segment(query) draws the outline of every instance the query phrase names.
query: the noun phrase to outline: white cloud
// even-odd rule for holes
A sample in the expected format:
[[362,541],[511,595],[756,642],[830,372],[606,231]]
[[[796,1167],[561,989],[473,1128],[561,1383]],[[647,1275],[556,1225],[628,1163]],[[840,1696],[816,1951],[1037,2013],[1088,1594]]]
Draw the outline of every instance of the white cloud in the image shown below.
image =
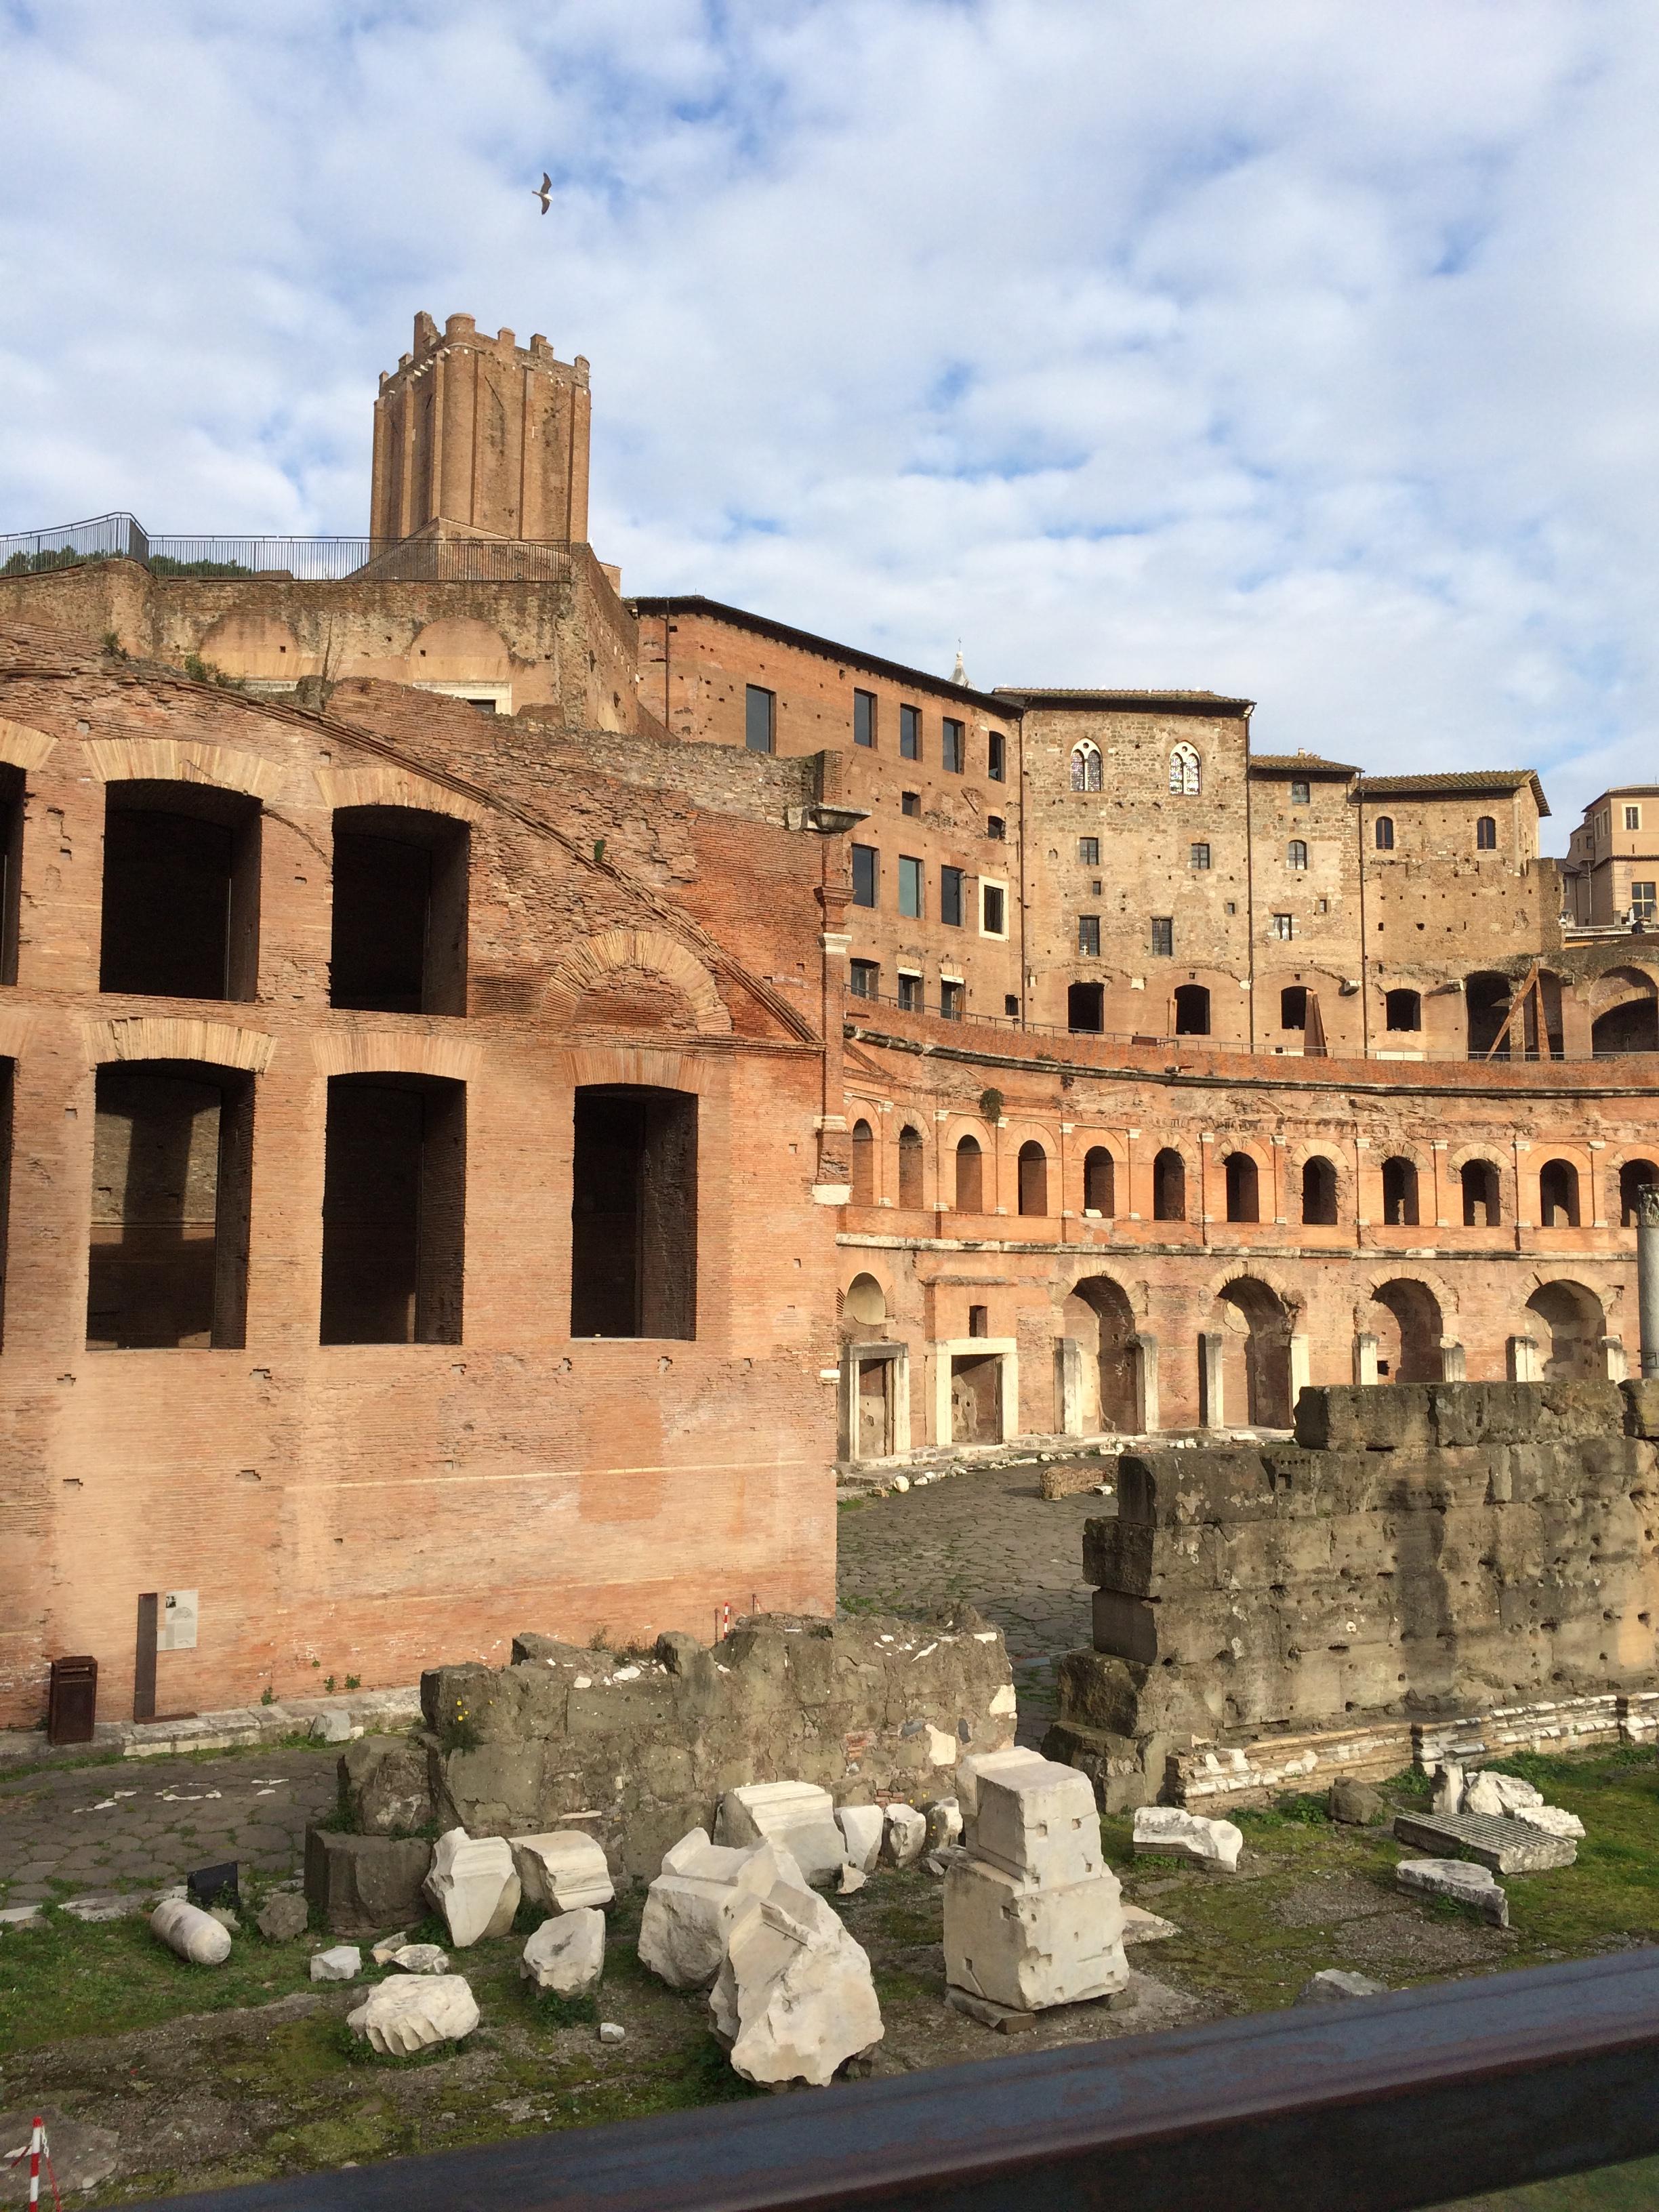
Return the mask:
[[[415,307],[543,331],[595,368],[594,538],[635,589],[698,589],[942,669],[962,636],[975,680],[1204,684],[1258,697],[1257,739],[1382,765],[1535,762],[1563,817],[1610,778],[1656,780],[1654,531],[1659,432],[1650,399],[1659,282],[1650,240],[1659,24],[1632,0],[1263,0],[1246,9],[1179,0],[644,0],[511,8],[502,0],[291,0],[279,11],[225,0],[56,0],[49,9],[0,2],[0,520],[21,528],[125,504],[155,529],[360,529],[374,375],[405,348]],[[546,165],[558,191],[544,221],[528,190]]]

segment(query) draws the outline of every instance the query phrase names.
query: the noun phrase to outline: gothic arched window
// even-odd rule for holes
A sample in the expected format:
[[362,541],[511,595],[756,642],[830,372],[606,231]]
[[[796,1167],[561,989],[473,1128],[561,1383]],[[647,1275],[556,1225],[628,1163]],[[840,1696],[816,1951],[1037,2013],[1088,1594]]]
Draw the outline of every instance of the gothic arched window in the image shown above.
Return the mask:
[[1098,747],[1090,741],[1085,739],[1074,746],[1071,754],[1070,786],[1074,792],[1099,792],[1102,788],[1102,757]]
[[1170,790],[1172,795],[1194,796],[1200,794],[1201,767],[1199,753],[1194,746],[1184,742],[1174,746],[1170,757]]

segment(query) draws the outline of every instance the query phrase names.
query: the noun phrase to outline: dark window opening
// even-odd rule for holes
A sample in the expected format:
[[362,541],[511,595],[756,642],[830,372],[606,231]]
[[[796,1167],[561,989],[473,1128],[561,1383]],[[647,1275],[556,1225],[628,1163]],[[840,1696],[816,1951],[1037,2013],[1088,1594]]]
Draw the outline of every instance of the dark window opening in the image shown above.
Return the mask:
[[1576,1228],[1579,1226],[1579,1180],[1577,1168],[1571,1163],[1558,1159],[1544,1163],[1539,1176],[1540,1225],[1545,1228]]
[[1079,954],[1087,957],[1098,957],[1100,951],[1100,916],[1094,915],[1085,915],[1078,916],[1078,948]]
[[1158,1151],[1153,1164],[1153,1218],[1164,1221],[1184,1221],[1187,1216],[1185,1164],[1180,1152],[1167,1147]]
[[874,749],[876,743],[876,696],[863,690],[855,690],[854,694],[854,736],[855,744],[861,747]]
[[260,810],[256,800],[214,788],[156,781],[110,783],[106,794],[100,985],[104,992],[223,1000],[252,1000],[257,988]]
[[571,1328],[572,1337],[693,1339],[696,1334],[697,1100],[692,1094],[644,1086],[579,1086],[574,1094]]
[[987,817],[986,833],[988,838],[998,842],[1006,841],[1006,829],[1005,817],[995,815]]
[[1310,785],[1307,781],[1292,780],[1290,787],[1291,805],[1308,805],[1310,802]]
[[239,1347],[245,1342],[253,1085],[250,1075],[187,1062],[106,1064],[97,1071],[87,1325],[88,1349]]
[[1461,1169],[1463,1224],[1467,1226],[1496,1227],[1501,1224],[1501,1210],[1499,1174],[1495,1164],[1484,1160],[1469,1160]]
[[849,963],[849,990],[851,995],[874,1000],[879,994],[879,963],[860,959],[853,959]]
[[958,1021],[963,1018],[965,1009],[965,987],[960,981],[943,980],[940,984],[939,1012],[943,1019]]
[[1256,1161],[1249,1154],[1236,1152],[1228,1156],[1224,1164],[1227,1220],[1231,1223],[1256,1223],[1259,1219],[1259,1174]]
[[855,1121],[852,1133],[851,1204],[860,1206],[872,1206],[875,1203],[875,1169],[873,1133],[870,1123],[861,1119]]
[[775,731],[775,694],[769,690],[750,685],[745,688],[745,748],[753,751],[770,753],[774,750]]
[[469,834],[466,824],[421,810],[373,807],[341,810],[333,822],[333,888],[331,953],[331,1003],[337,1007],[388,1012],[463,1015],[466,1012]]
[[1155,957],[1173,957],[1173,917],[1152,917],[1151,924],[1151,951]]
[[0,1346],[4,1345],[4,1310],[14,1122],[15,1062],[9,1059],[0,1060]]
[[907,1125],[900,1130],[898,1142],[898,1203],[901,1207],[919,1208],[924,1205],[924,1158],[922,1136],[914,1127]]
[[1629,1000],[1605,1012],[1595,1020],[1592,1029],[1592,1050],[1596,1055],[1659,1051],[1659,999],[1648,997]]
[[1043,1216],[1048,1213],[1048,1164],[1046,1154],[1042,1146],[1035,1141],[1029,1141],[1020,1148],[1018,1163],[1018,1211],[1021,1215]]
[[[1492,1053],[1510,1012],[1510,988],[1508,980],[1497,973],[1483,972],[1470,975],[1466,981],[1465,994],[1468,1048],[1470,1057]],[[1510,1041],[1506,1039],[1500,1056],[1509,1057]]]
[[959,1212],[977,1214],[983,1212],[983,1153],[977,1139],[971,1135],[964,1135],[958,1142],[956,1151],[956,1176],[955,1210]]
[[1207,1036],[1211,1028],[1211,995],[1207,987],[1188,982],[1177,988],[1175,993],[1175,1030],[1177,1035]]
[[1388,1030],[1395,1032],[1416,1032],[1421,1030],[1421,996],[1414,990],[1399,988],[1388,991],[1385,995],[1385,1022]]
[[1496,850],[1498,841],[1496,819],[1489,816],[1481,816],[1476,821],[1476,846],[1478,850]]
[[963,871],[957,867],[942,866],[940,872],[940,922],[945,926],[960,927],[963,921]]
[[916,1012],[923,1011],[923,979],[918,975],[901,971],[898,977],[897,1000],[901,1010]]
[[1084,1165],[1084,1204],[1085,1212],[1108,1218],[1115,1215],[1115,1161],[1109,1151],[1103,1146],[1094,1146],[1086,1152]]
[[1079,837],[1078,858],[1080,864],[1089,866],[1098,866],[1100,859],[1100,842],[1097,837]]
[[1395,846],[1395,824],[1391,817],[1380,816],[1376,818],[1374,829],[1374,840],[1376,849],[1382,851],[1391,851]]
[[925,881],[924,863],[920,857],[901,856],[898,862],[898,912],[902,917],[921,918],[925,912]]
[[320,1340],[324,1345],[462,1342],[465,1180],[465,1085],[411,1075],[334,1077],[329,1080],[325,1162]]
[[1075,1033],[1100,1034],[1103,1030],[1103,986],[1098,983],[1074,982],[1067,987],[1067,1018],[1069,1030]]
[[1659,1166],[1645,1158],[1626,1162],[1620,1170],[1620,1202],[1621,1227],[1633,1228],[1638,1225],[1642,1193],[1659,1183]]
[[1316,1155],[1304,1163],[1302,1172],[1302,1220],[1304,1225],[1334,1225],[1337,1220],[1337,1177],[1334,1165],[1328,1159]]
[[988,883],[982,883],[981,930],[984,934],[1000,937],[1006,933],[1006,892],[1003,887]]
[[984,1304],[973,1304],[969,1306],[969,1337],[973,1338],[988,1338],[989,1334],[988,1319],[988,1307]]
[[1018,1018],[1020,1013],[1020,1002],[1018,995],[1014,994],[1005,994],[1005,1015],[1009,1018]]
[[1003,733],[993,731],[988,733],[988,774],[990,780],[1001,781],[1006,778],[1006,742]]
[[855,843],[851,846],[851,862],[854,904],[866,908],[875,908],[878,903],[878,854],[876,848]]
[[1382,1171],[1384,1225],[1395,1226],[1417,1225],[1419,1222],[1419,1175],[1415,1164],[1407,1158],[1395,1157],[1383,1161]]
[[900,757],[918,762],[921,757],[921,715],[919,709],[912,706],[902,705],[900,708]]
[[901,793],[901,810],[903,816],[919,817],[921,811],[921,796],[918,793],[907,791]]
[[963,771],[965,761],[965,732],[963,721],[945,717],[942,725],[942,766],[946,772],[960,774]]
[[1307,1025],[1308,989],[1301,985],[1281,988],[1279,1026],[1288,1030],[1304,1030]]
[[16,983],[21,905],[21,882],[25,803],[25,777],[20,768],[0,765],[0,985]]

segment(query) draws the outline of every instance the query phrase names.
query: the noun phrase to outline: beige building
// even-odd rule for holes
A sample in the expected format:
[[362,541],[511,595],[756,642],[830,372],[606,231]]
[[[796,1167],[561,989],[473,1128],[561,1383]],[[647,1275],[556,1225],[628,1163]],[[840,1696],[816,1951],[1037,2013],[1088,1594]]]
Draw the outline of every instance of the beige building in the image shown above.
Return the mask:
[[1625,928],[1639,922],[1646,929],[1659,929],[1659,785],[1620,787],[1603,792],[1586,808],[1583,823],[1572,834],[1562,872],[1566,892],[1564,917],[1578,928]]

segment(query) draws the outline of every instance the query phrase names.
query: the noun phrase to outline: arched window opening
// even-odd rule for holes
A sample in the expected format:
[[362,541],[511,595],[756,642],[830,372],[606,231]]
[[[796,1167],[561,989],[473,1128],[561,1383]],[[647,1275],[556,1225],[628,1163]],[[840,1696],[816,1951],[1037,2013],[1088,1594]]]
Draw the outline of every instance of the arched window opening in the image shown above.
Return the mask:
[[1201,793],[1201,765],[1200,755],[1193,745],[1184,742],[1176,745],[1170,755],[1169,788],[1172,795],[1197,796]]
[[1099,1034],[1103,1030],[1104,987],[1097,982],[1073,982],[1067,987],[1067,1019],[1069,1030],[1074,1033]]
[[1323,1157],[1313,1156],[1304,1163],[1302,1171],[1302,1222],[1307,1225],[1335,1225],[1337,1219],[1337,1175],[1334,1164]]
[[1183,1221],[1187,1218],[1185,1163],[1180,1152],[1167,1146],[1158,1152],[1153,1164],[1153,1217],[1156,1221]]
[[572,1337],[693,1339],[696,1334],[697,1198],[697,1101],[695,1095],[645,1085],[580,1086],[575,1092],[571,1322]]
[[906,1125],[900,1129],[898,1139],[898,1203],[901,1207],[921,1207],[924,1203],[924,1157],[922,1135],[913,1126]]
[[[1508,979],[1494,972],[1481,971],[1467,977],[1464,990],[1468,1054],[1472,1058],[1492,1053],[1510,1011],[1510,985]],[[1510,1044],[1506,1038],[1501,1056],[1508,1057]]]
[[1477,818],[1475,840],[1477,849],[1484,851],[1495,850],[1498,843],[1496,818],[1486,814]]
[[1248,1277],[1225,1286],[1212,1308],[1212,1332],[1221,1337],[1218,1402],[1204,1407],[1206,1425],[1215,1427],[1229,1423],[1286,1428],[1293,1419],[1291,1396],[1291,1319],[1282,1302],[1268,1286]]
[[467,824],[428,811],[398,807],[339,809],[333,817],[333,889],[330,977],[331,1003],[337,1007],[398,1013],[465,1014],[469,836]]
[[843,1297],[842,1315],[843,1332],[852,1336],[878,1332],[887,1319],[886,1297],[878,1279],[866,1271],[854,1276]]
[[983,1212],[983,1156],[981,1146],[974,1136],[968,1134],[961,1138],[956,1148],[955,1209],[957,1212],[977,1214]]
[[1417,1225],[1419,1222],[1419,1176],[1417,1167],[1410,1159],[1396,1156],[1385,1160],[1382,1169],[1384,1225],[1395,1226]]
[[1659,1166],[1646,1158],[1626,1162],[1620,1170],[1620,1201],[1621,1225],[1626,1228],[1638,1227],[1642,1192],[1659,1185]]
[[244,1343],[252,1147],[253,1082],[246,1073],[192,1062],[160,1061],[106,1064],[95,1076],[94,1175],[87,1315],[88,1349],[240,1347]]
[[872,1127],[867,1121],[860,1118],[854,1125],[851,1145],[852,1171],[851,1179],[851,1204],[860,1206],[872,1206],[875,1204],[874,1141]]
[[1286,859],[1288,867],[1293,871],[1305,871],[1309,865],[1307,843],[1302,840],[1291,840],[1287,846]]
[[1439,1303],[1425,1285],[1402,1278],[1380,1285],[1373,1295],[1369,1318],[1376,1343],[1378,1378],[1398,1383],[1439,1382],[1442,1376],[1441,1346],[1443,1325]]
[[1601,1014],[1592,1025],[1592,1050],[1596,1056],[1659,1051],[1659,997],[1649,996],[1629,1000]]
[[1488,1160],[1474,1159],[1464,1163],[1460,1172],[1464,1226],[1492,1228],[1501,1225],[1500,1176],[1497,1166]]
[[1374,841],[1376,850],[1390,851],[1395,848],[1395,825],[1393,817],[1384,815],[1376,817],[1374,828]]
[[249,797],[206,786],[140,780],[106,786],[99,988],[104,992],[223,1000],[252,1000],[257,992],[260,828],[259,804]]
[[1235,1223],[1254,1223],[1259,1220],[1259,1176],[1256,1161],[1247,1153],[1236,1152],[1228,1156],[1224,1164],[1227,1220]]
[[1527,1302],[1527,1312],[1533,1317],[1529,1333],[1542,1339],[1543,1379],[1547,1381],[1601,1380],[1604,1375],[1600,1344],[1606,1325],[1602,1308],[1595,1297],[1583,1285],[1557,1280],[1540,1285]]
[[1288,1030],[1304,1030],[1307,1025],[1308,991],[1306,987],[1297,985],[1282,988],[1280,994],[1280,1028]]
[[1029,1141],[1020,1147],[1018,1162],[1018,1211],[1021,1215],[1044,1216],[1048,1213],[1048,1161],[1043,1147],[1035,1141]]
[[1175,993],[1175,1034],[1179,1035],[1208,1036],[1211,1027],[1211,994],[1208,988],[1194,983],[1178,986]]
[[1070,764],[1070,785],[1073,791],[1098,793],[1102,788],[1103,763],[1099,748],[1090,740],[1082,740],[1073,748]]
[[1111,1152],[1103,1146],[1093,1146],[1086,1152],[1084,1166],[1084,1205],[1085,1212],[1109,1218],[1115,1214],[1115,1162]]
[[1140,1427],[1144,1407],[1140,1346],[1133,1312],[1126,1291],[1107,1277],[1090,1277],[1075,1283],[1064,1303],[1064,1333],[1078,1343],[1083,1359],[1083,1402],[1080,1410],[1084,1431],[1132,1433]]
[[1579,1182],[1577,1168],[1571,1162],[1554,1158],[1542,1164],[1539,1176],[1540,1224],[1543,1228],[1577,1228],[1579,1224]]
[[1385,995],[1385,1024],[1390,1032],[1416,1032],[1421,1030],[1421,997],[1418,991],[1404,988],[1389,990]]

